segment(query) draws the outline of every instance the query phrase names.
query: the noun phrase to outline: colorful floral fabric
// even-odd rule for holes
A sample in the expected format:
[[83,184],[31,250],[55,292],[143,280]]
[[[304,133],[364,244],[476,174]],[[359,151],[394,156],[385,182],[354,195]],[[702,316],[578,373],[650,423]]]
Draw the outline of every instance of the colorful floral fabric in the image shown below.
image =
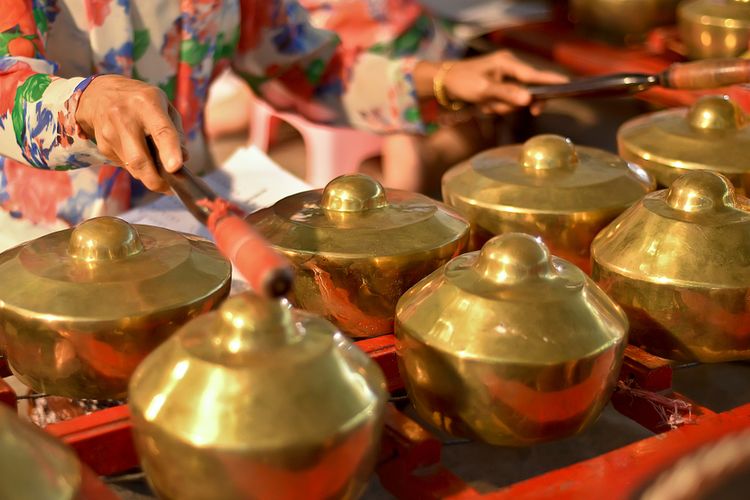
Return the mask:
[[[356,72],[364,66],[356,64],[367,53],[392,58],[412,58],[409,60],[441,60],[461,57],[466,47],[453,38],[451,25],[428,14],[416,0],[299,0],[300,4],[308,11],[311,23],[319,28],[335,32],[341,41],[340,52],[344,71],[343,80],[351,80]],[[436,130],[439,107],[435,101],[422,103],[420,110],[405,103],[407,113],[415,114],[411,118],[424,123],[424,133]],[[359,126],[377,129],[382,126],[384,109],[374,109],[359,116]],[[391,110],[398,115],[402,110],[397,103]],[[401,69],[410,70],[409,66]]]
[[344,29],[342,40],[332,32],[312,27],[306,10],[295,0],[12,0],[0,10],[0,206],[14,215],[40,223],[63,221],[72,224],[89,217],[126,210],[143,189],[125,170],[110,165],[74,120],[79,98],[95,74],[114,73],[142,80],[162,88],[181,114],[188,142],[202,142],[203,109],[211,80],[230,65],[251,84],[252,88],[276,106],[293,108],[310,118],[334,124],[355,126],[381,133],[396,131],[425,132],[425,127],[411,77],[412,58],[397,56],[415,54],[415,50],[398,50],[413,43],[407,40],[390,45],[377,43],[379,39],[400,40],[397,34],[432,29],[411,0],[387,0],[382,10],[355,10],[357,22],[380,27],[378,37],[356,40],[356,31]]
[[[342,54],[353,60],[363,52],[368,51],[392,57],[402,57],[418,55],[420,59],[432,60],[460,56],[464,47],[451,39],[451,26],[429,15],[416,0],[299,0],[300,4],[308,11],[311,23],[319,28],[335,32],[340,37]],[[349,64],[345,67],[352,68],[354,64]]]

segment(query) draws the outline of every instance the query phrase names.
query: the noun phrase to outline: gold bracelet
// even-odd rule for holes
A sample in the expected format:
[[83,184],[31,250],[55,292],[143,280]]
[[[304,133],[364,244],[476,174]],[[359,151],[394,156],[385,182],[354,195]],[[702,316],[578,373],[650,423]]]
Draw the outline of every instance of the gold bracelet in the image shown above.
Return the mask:
[[451,111],[458,111],[464,107],[464,103],[459,101],[451,101],[447,96],[444,84],[445,78],[448,72],[454,65],[456,61],[446,61],[448,62],[443,62],[433,78],[433,92],[436,99],[440,106]]

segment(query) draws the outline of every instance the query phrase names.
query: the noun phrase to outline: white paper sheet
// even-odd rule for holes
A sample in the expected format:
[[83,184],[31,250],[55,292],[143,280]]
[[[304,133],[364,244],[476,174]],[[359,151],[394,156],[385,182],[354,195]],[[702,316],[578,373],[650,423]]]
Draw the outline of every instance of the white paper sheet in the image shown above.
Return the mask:
[[4,251],[24,242],[34,239],[54,231],[67,228],[64,224],[60,223],[53,225],[35,225],[25,220],[11,217],[7,212],[0,210],[0,252]]
[[[236,151],[221,168],[203,177],[204,181],[221,196],[229,200],[249,212],[271,205],[280,199],[291,194],[311,189],[309,185],[284,170],[253,145]],[[120,217],[132,223],[154,225],[210,238],[208,231],[183,207],[178,198],[171,196],[160,198],[154,202],[121,214]]]

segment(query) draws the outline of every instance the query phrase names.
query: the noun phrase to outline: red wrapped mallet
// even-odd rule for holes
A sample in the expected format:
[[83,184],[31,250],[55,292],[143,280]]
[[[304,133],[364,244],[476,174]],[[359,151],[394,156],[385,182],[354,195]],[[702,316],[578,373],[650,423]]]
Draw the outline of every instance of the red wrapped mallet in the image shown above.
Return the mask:
[[152,157],[159,172],[186,208],[194,217],[208,228],[222,254],[229,259],[257,293],[270,297],[279,297],[288,293],[291,288],[293,277],[293,272],[290,262],[282,255],[273,249],[266,240],[245,221],[243,211],[219,196],[204,182],[185,168],[173,173],[166,172],[161,162],[154,141],[149,137],[147,141]]

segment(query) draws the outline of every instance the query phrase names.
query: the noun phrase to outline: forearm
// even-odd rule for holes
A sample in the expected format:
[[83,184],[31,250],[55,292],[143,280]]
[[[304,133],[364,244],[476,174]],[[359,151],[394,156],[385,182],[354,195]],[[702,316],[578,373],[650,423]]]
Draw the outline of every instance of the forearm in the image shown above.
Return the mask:
[[[355,53],[343,47],[334,33],[317,29],[309,25],[304,11],[292,1],[277,0],[274,9],[286,15],[282,22],[277,18],[274,23],[255,25],[253,29],[242,29],[242,34],[253,33],[253,37],[241,38],[234,64],[235,70],[249,81],[255,92],[275,107],[295,110],[310,120],[335,125],[354,127],[378,133],[402,132],[421,133],[426,130],[421,108],[421,98],[430,96],[432,64],[419,64],[419,70],[415,73],[415,59],[393,59],[368,51]],[[251,21],[257,21],[258,4],[249,0],[244,0],[243,23],[248,12]],[[297,52],[290,51],[290,47],[300,47]]]
[[425,61],[419,61],[414,67],[413,76],[414,84],[418,97],[423,99],[433,97],[433,87],[435,77],[440,67],[440,63]]
[[75,113],[80,95],[90,80],[82,78],[64,79],[34,71],[30,64],[19,58],[0,58],[0,86],[3,94],[0,106],[0,154],[34,167],[46,169],[61,169],[78,168],[100,163],[103,159],[98,153],[95,145],[80,129],[75,119]]
[[[45,59],[44,53],[45,13],[31,2],[10,2],[0,30],[0,154],[39,168],[72,168],[89,165],[96,155],[96,146],[81,135],[75,120],[75,110],[80,94],[89,81],[82,78],[64,79],[54,77],[55,64]],[[36,23],[42,23],[41,29]]]

